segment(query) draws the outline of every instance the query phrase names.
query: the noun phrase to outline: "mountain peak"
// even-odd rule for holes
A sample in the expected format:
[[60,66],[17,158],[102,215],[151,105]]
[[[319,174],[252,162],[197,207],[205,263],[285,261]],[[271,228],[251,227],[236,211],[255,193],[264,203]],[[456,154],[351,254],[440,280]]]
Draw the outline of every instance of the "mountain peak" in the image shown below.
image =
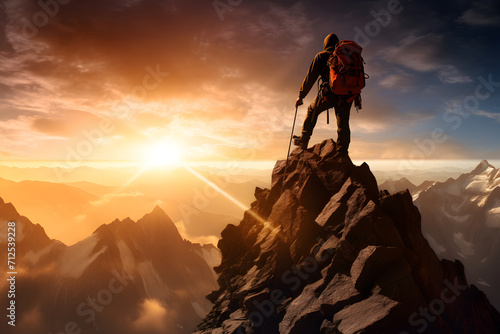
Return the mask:
[[9,221],[16,220],[20,218],[20,214],[17,211],[12,203],[6,203],[2,200],[1,199],[0,208],[0,218]]
[[154,209],[150,212],[137,221],[137,224],[143,228],[144,232],[164,235],[166,237],[171,241],[182,242],[183,240],[179,233],[177,228],[171,219],[163,209],[157,204]]
[[[19,214],[12,203],[6,203],[0,198],[0,220],[9,221],[14,221],[17,223],[16,232],[16,241],[20,246],[18,249],[18,256],[22,256],[29,250],[35,252],[40,250],[53,242],[46,234],[44,228],[38,224],[34,224],[27,218]],[[7,235],[7,224],[6,224],[0,228],[0,232],[5,227],[5,235]]]
[[255,189],[256,198],[238,226],[229,224],[222,232],[218,246],[222,254],[222,263],[215,269],[219,276],[220,289],[206,297],[216,305],[198,327],[199,333],[212,333],[231,328],[231,333],[364,333],[368,334],[410,332],[417,331],[408,320],[417,309],[428,307],[441,298],[447,282],[458,284],[466,291],[456,298],[453,305],[443,305],[435,322],[427,322],[429,333],[447,333],[457,328],[481,328],[483,332],[499,332],[500,316],[483,296],[474,292],[468,285],[460,262],[440,261],[421,232],[420,215],[408,191],[381,196],[376,181],[367,164],[356,166],[349,162],[339,161],[335,156],[335,143],[330,139],[307,150],[295,150],[287,161],[278,161],[273,171],[271,189]]
[[165,216],[167,216],[166,212],[157,204],[152,211],[151,214]]
[[413,191],[418,187],[406,178],[404,177],[398,180],[394,180],[390,178],[381,184],[379,186],[380,189],[389,191],[389,193],[394,193],[400,191],[409,190],[413,195]]
[[490,168],[494,169],[496,168],[492,165],[486,160],[482,160],[478,165],[471,173],[472,174],[481,174]]
[[163,209],[158,205],[156,205],[153,210],[138,221],[138,223],[142,221],[142,223],[153,222],[158,222],[172,224],[173,226],[173,223],[171,219]]

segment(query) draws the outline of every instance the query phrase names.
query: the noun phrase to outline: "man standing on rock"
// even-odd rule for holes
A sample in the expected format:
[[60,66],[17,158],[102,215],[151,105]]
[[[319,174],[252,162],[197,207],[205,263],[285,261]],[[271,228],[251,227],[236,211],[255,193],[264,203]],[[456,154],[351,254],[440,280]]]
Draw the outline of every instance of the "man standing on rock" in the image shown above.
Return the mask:
[[295,138],[295,144],[303,149],[307,149],[308,143],[318,118],[319,114],[328,109],[334,108],[337,122],[337,130],[338,136],[337,143],[337,157],[344,158],[348,157],[348,149],[350,141],[350,135],[349,120],[352,101],[347,101],[350,95],[336,95],[330,90],[328,85],[330,68],[328,64],[329,59],[339,41],[338,37],[332,33],[327,36],[324,41],[324,50],[316,55],[311,64],[300,89],[298,98],[295,105],[297,107],[303,104],[303,98],[305,98],[320,76],[323,83],[316,98],[312,102],[308,108],[307,113],[302,130],[302,135]]

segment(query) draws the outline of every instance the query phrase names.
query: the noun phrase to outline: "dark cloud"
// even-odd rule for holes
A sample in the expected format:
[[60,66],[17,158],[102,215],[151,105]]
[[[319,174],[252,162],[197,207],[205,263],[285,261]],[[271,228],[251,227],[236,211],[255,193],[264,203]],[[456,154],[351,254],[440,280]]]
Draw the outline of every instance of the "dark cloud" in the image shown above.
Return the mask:
[[482,0],[478,1],[472,1],[470,8],[463,12],[463,14],[458,18],[458,22],[474,26],[486,27],[491,26],[500,26],[500,4],[498,1],[490,0]]
[[4,52],[9,53],[13,51],[13,49],[11,45],[8,41],[6,33],[7,19],[7,14],[5,11],[5,5],[2,1],[0,4],[0,52]]

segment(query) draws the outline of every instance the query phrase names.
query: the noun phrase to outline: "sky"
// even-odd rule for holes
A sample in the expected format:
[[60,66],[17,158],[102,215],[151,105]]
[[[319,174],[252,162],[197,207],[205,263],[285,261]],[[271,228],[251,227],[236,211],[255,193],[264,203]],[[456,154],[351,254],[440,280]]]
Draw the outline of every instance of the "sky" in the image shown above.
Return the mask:
[[[294,104],[304,76],[315,54],[321,51],[324,37],[333,31],[342,39],[354,40],[362,45],[366,72],[370,75],[363,93],[363,110],[351,110],[351,139],[350,154],[353,159],[397,159],[415,167],[423,160],[448,159],[498,159],[500,155],[500,64],[500,2],[491,0],[465,1],[422,1],[400,0],[369,1],[149,0],[7,0],[0,3],[0,160],[60,160],[70,167],[86,161],[105,160],[164,162],[173,161],[245,161],[282,159],[286,156],[295,111]],[[332,112],[326,125],[326,114],[321,114],[310,144],[337,136]],[[299,135],[308,105],[317,92],[314,87],[298,111],[295,133]]]

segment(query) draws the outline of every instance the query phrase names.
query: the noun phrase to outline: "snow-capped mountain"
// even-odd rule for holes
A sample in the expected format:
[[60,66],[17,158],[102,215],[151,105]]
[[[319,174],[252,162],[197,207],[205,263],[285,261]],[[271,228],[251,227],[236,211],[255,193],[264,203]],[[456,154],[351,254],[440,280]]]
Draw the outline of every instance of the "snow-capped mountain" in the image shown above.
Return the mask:
[[[0,200],[0,247],[6,248],[7,222],[16,221],[17,275],[16,290],[17,316],[16,333],[64,333],[69,327],[74,332],[89,333],[190,333],[212,306],[205,298],[206,294],[217,287],[216,276],[212,268],[220,262],[220,253],[214,246],[195,244],[182,239],[174,224],[159,206],[136,222],[128,218],[100,226],[92,235],[69,247],[58,241],[49,239],[40,225],[35,225],[26,218],[19,215],[13,206]],[[3,278],[0,287],[0,295],[6,295],[7,286]],[[2,262],[6,263],[6,252],[0,252]]]
[[440,258],[456,258],[464,263],[469,281],[480,286],[485,292],[495,307],[500,308],[500,291],[497,286],[500,279],[500,271],[498,267],[500,263],[500,171],[484,160],[471,172],[454,179],[450,178],[445,182],[437,182],[424,191],[413,195],[414,200],[422,215],[422,228],[425,235]]

